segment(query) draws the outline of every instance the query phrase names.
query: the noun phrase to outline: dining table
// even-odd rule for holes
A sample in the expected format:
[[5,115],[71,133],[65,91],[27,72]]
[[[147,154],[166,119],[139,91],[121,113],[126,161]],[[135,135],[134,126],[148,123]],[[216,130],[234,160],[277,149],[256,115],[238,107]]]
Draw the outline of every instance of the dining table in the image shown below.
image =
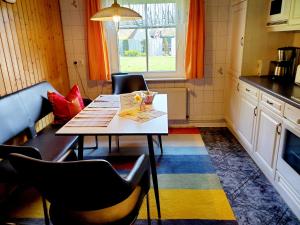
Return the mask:
[[[94,126],[86,124],[87,126],[80,124],[76,127],[76,116],[57,131],[56,135],[78,135],[78,160],[84,160],[84,136],[89,136],[93,135],[102,136],[142,136],[147,136],[148,152],[150,162],[153,185],[158,215],[158,218],[161,218],[160,204],[158,183],[156,165],[155,152],[154,154],[153,136],[160,135],[168,135],[168,121],[167,94],[157,94],[154,99],[151,105],[145,106],[162,113],[157,117],[144,122],[132,120],[132,119],[120,115],[120,106],[114,101],[112,105],[108,102],[103,102],[101,109],[101,105],[94,101],[83,110],[87,112],[91,109],[95,111],[100,110],[105,113],[105,111],[110,112],[116,111],[111,120],[105,125]],[[101,98],[115,101],[116,97],[112,95],[102,95],[95,98],[101,101]],[[99,107],[94,107],[97,103]],[[83,115],[84,113],[78,115]]]

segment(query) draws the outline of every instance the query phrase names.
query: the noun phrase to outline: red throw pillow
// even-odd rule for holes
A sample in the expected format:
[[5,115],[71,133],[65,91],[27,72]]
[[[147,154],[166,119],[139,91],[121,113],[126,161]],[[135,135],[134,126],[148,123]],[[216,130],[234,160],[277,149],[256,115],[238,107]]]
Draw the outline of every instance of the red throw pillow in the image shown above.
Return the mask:
[[66,97],[63,96],[58,93],[48,91],[48,98],[51,103],[53,108],[54,120],[54,124],[65,124],[77,114],[84,108],[84,105],[83,100],[80,93],[78,85],[74,85]]
[[67,100],[71,102],[75,99],[78,98],[79,103],[82,109],[84,108],[84,103],[82,98],[80,92],[78,85],[74,85],[66,97],[66,101]]

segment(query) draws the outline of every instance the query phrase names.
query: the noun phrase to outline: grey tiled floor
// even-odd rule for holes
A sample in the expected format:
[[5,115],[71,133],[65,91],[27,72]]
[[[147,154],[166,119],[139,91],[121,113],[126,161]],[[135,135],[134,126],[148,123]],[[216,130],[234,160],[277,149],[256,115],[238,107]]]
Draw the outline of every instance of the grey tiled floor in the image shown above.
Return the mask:
[[201,128],[201,133],[206,146],[214,165],[221,180],[221,182],[233,209],[239,224],[242,225],[300,225],[300,222],[291,211],[270,183],[243,148],[234,137],[227,128]]

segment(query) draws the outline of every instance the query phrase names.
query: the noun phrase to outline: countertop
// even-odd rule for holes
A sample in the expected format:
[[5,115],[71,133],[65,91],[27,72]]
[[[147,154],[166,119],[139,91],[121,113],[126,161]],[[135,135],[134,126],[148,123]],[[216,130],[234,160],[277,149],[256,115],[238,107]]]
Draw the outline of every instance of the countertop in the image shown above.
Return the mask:
[[240,79],[241,80],[249,84],[254,86],[263,91],[287,103],[300,109],[300,86],[297,85],[291,82],[283,82],[278,80],[274,80],[272,79],[268,76],[241,76]]

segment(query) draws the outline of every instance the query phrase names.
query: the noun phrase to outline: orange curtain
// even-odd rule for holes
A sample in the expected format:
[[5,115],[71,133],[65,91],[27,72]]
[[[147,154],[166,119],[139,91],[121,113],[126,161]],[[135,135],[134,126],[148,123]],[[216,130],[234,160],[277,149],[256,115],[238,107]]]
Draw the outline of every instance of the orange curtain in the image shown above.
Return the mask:
[[185,70],[187,79],[200,79],[204,77],[204,41],[205,36],[204,32],[205,28],[205,21],[204,12],[205,7],[204,0],[190,0],[189,13],[188,25],[187,38],[186,52],[185,61]]
[[99,11],[101,2],[100,0],[85,0],[86,8],[87,35],[88,62],[89,70],[89,78],[92,80],[110,80],[110,69],[108,55],[107,46],[103,28],[102,23],[100,22],[91,21],[90,19],[95,13]]

